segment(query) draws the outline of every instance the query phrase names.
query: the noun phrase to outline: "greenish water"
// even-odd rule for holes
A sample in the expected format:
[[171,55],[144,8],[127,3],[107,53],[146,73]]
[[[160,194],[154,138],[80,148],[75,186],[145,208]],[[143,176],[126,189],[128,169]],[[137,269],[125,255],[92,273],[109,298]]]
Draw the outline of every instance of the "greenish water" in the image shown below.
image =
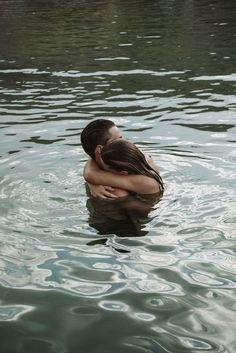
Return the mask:
[[[209,352],[236,353],[236,289],[236,249],[236,96],[236,1],[153,0],[49,1],[0,1],[0,250],[0,353],[186,353]],[[137,208],[132,201],[117,204],[95,201],[88,198],[82,175],[83,167],[87,158],[80,145],[80,133],[89,120],[102,117],[114,120],[127,138],[135,142],[158,163],[166,185],[164,197],[157,203],[148,202]]]

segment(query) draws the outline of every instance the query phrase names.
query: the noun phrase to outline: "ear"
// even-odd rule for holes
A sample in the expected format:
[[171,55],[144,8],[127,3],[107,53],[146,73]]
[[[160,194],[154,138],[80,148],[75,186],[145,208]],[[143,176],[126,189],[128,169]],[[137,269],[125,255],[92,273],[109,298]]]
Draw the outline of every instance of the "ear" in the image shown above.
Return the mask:
[[95,148],[95,156],[100,155],[101,155],[101,153],[103,146],[101,145],[97,145]]
[[103,146],[101,145],[97,145],[95,149],[95,160],[97,164],[101,167],[101,153]]

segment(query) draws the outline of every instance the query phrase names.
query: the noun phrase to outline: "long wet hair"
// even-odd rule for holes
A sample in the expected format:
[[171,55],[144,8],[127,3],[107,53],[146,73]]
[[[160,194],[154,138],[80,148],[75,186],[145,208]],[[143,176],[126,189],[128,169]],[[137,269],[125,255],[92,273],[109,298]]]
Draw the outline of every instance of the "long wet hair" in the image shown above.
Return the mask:
[[147,176],[155,179],[159,183],[161,192],[165,191],[164,190],[164,184],[160,174],[149,165],[144,155],[138,148],[135,144],[123,139],[119,139],[111,142],[104,146],[101,152],[101,157],[104,163],[112,169],[116,171],[125,171],[131,174],[139,174]]
[[111,121],[106,119],[98,119],[89,123],[83,130],[81,134],[81,143],[84,150],[92,159],[95,159],[95,149],[97,145],[106,145],[110,137],[109,130],[111,127],[115,126],[114,122]]

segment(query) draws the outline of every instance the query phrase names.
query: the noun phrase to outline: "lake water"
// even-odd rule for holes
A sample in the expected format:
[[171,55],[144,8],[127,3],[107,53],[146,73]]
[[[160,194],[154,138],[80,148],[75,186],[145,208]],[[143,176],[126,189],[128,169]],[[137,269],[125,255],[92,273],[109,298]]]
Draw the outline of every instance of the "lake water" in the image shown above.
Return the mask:
[[[221,1],[169,0],[50,1],[6,0],[0,2],[0,242],[0,353],[187,353],[207,352],[236,353],[236,254],[236,63],[236,0]],[[116,204],[91,200],[87,195],[82,173],[87,157],[80,146],[80,134],[84,126],[94,118],[109,118],[118,125],[125,137],[132,140],[155,160],[160,167],[166,188],[163,199],[154,205],[148,203],[139,210]]]

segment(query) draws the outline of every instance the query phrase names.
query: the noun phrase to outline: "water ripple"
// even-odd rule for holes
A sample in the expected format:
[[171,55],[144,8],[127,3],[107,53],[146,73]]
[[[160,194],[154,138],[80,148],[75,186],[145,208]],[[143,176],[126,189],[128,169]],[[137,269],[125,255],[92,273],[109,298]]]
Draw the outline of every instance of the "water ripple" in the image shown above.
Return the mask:
[[[0,167],[0,329],[1,349],[5,352],[101,352],[159,352],[163,353],[210,352],[234,353],[236,312],[235,295],[235,221],[236,172],[235,133],[235,32],[233,27],[235,11],[232,2],[211,2],[182,4],[172,1],[145,2],[139,7],[136,1],[122,2],[122,6],[109,2],[72,2],[1,2],[1,35],[0,102]],[[100,203],[88,197],[83,177],[83,168],[87,159],[80,144],[80,133],[86,124],[95,118],[107,118],[115,121],[126,138],[133,141],[159,165],[165,184],[165,194],[157,204],[145,204],[141,211],[131,207],[122,208],[118,203]]]

